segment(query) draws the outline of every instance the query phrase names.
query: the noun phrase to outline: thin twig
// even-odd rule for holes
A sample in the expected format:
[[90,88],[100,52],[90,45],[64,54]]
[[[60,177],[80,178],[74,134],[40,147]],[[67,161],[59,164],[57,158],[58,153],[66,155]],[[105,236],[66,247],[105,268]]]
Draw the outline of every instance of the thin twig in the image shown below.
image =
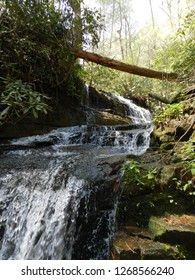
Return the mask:
[[125,243],[129,250],[135,254],[137,253],[130,247],[126,241],[125,242]]

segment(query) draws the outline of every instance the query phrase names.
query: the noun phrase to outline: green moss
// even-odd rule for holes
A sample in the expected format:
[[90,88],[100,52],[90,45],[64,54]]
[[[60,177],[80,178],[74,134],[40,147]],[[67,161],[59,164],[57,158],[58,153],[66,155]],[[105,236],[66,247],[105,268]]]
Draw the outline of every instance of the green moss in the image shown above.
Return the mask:
[[173,149],[174,145],[174,143],[172,142],[164,142],[166,143],[162,143],[160,147],[161,152],[162,151],[165,150],[169,150]]
[[166,229],[163,224],[160,223],[158,218],[154,217],[151,217],[149,221],[148,227],[149,227],[150,232],[156,236],[160,236],[166,232]]

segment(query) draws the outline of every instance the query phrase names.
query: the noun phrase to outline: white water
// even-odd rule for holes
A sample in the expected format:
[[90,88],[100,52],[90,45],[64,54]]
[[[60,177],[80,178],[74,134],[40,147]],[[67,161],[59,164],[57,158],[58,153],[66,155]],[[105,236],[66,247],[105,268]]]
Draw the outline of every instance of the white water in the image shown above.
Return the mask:
[[[10,147],[17,145],[17,150],[5,151],[0,157],[1,164],[0,169],[0,259],[72,259],[75,255],[79,258],[102,259],[107,258],[109,247],[109,239],[114,230],[114,220],[116,208],[115,198],[109,198],[113,191],[110,187],[109,178],[110,167],[108,166],[109,158],[122,154],[130,154],[139,155],[144,153],[148,148],[152,129],[150,112],[121,97],[117,97],[120,101],[125,103],[129,108],[128,115],[136,125],[123,126],[99,126],[87,125],[56,129],[48,134],[22,138],[13,140]],[[86,228],[90,232],[85,236]],[[82,247],[74,247],[78,240],[78,246]]]
[[[18,186],[18,180],[21,180],[20,187],[16,190],[12,190],[14,193],[12,203],[9,204],[7,211],[2,214],[1,221],[6,220],[7,224],[6,230],[0,253],[0,259],[7,259],[8,255],[10,259],[60,259],[65,258],[70,260],[73,242],[72,235],[74,235],[76,215],[78,215],[78,209],[79,202],[85,194],[83,187],[84,182],[73,176],[68,178],[66,184],[62,179],[60,188],[57,192],[51,189],[57,174],[60,172],[60,165],[57,168],[39,172],[22,172],[14,176],[10,176],[2,178],[3,183],[8,189],[11,185]],[[71,212],[68,214],[68,208],[71,208]],[[62,238],[65,231],[67,236]],[[64,247],[66,243],[66,250],[64,253]]]
[[[60,128],[53,131],[45,135],[40,135],[22,138],[11,141],[13,145],[32,145],[33,143],[36,145],[42,142],[50,142],[54,144],[53,148],[59,156],[59,149],[64,146],[71,145],[86,145],[90,144],[100,148],[104,146],[114,148],[112,152],[121,153],[119,152],[127,153],[135,155],[140,155],[146,152],[149,147],[150,141],[150,135],[153,129],[151,115],[149,111],[136,105],[131,101],[122,97],[113,95],[113,97],[118,99],[122,103],[126,104],[128,108],[128,116],[134,126],[130,125],[125,127],[121,126],[102,126],[84,125],[65,128]],[[141,127],[145,125],[144,129]]]
[[152,122],[152,118],[150,112],[147,110],[138,106],[132,102],[132,101],[121,96],[116,96],[114,95],[121,103],[126,104],[129,109],[128,110],[127,116],[129,116],[133,122],[133,123],[137,124],[144,123],[150,123]]

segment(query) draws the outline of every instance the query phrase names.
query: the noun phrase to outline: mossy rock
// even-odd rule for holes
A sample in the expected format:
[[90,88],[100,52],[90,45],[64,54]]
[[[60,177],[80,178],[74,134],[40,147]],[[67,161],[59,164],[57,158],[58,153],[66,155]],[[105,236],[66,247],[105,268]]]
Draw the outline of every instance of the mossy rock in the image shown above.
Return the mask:
[[173,164],[167,165],[165,165],[161,170],[160,182],[161,186],[166,186],[175,187],[177,182],[178,181],[182,181],[180,182],[184,184],[188,181],[192,179],[192,175],[190,169],[188,169],[184,162],[178,162]]
[[158,137],[161,143],[174,141],[175,135],[175,128],[173,127],[167,127],[163,130],[162,130],[159,128],[154,131],[154,132],[156,136],[157,137]]
[[161,217],[155,217],[153,215],[150,219],[148,226],[151,233],[153,234],[154,240],[158,240],[158,241],[167,243],[172,244],[179,244],[188,248],[193,251],[194,255],[195,253],[195,215],[188,215],[184,214],[186,215],[168,215]]
[[169,150],[173,149],[174,145],[174,142],[164,142],[166,143],[162,143],[160,147],[160,150]]

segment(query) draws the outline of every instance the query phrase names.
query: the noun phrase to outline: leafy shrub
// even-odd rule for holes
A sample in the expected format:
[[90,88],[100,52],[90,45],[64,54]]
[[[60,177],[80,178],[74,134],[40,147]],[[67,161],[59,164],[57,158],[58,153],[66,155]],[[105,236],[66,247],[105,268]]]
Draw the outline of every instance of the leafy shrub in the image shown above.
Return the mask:
[[36,119],[37,117],[38,119],[38,114],[41,113],[47,114],[49,107],[46,103],[47,97],[42,94],[38,92],[34,91],[30,85],[26,83],[22,83],[21,79],[14,81],[5,81],[5,90],[1,93],[0,100],[0,124],[4,122],[5,120],[8,121],[12,121],[16,116],[19,118],[24,115],[28,113],[32,113]]
[[174,104],[166,104],[161,110],[156,113],[153,119],[156,126],[157,124],[157,127],[160,123],[168,120],[169,121],[173,118],[178,118],[182,116],[184,112],[183,109],[182,103],[176,103]]
[[123,187],[127,187],[132,185],[132,184],[137,186],[138,188],[142,189],[143,187],[147,187],[152,188],[155,186],[156,182],[156,177],[157,169],[155,168],[151,170],[144,169],[144,165],[140,163],[135,160],[127,160],[122,166],[123,177],[122,181],[123,183]]
[[[58,99],[58,94],[64,94],[79,97],[84,91],[84,87],[82,82],[79,77],[81,69],[79,65],[75,63],[75,57],[70,53],[70,49],[74,47],[75,41],[77,36],[75,26],[75,18],[74,11],[69,0],[57,0],[53,1],[43,0],[38,1],[24,0],[19,0],[9,1],[3,0],[0,5],[0,62],[1,66],[0,75],[1,107],[1,123],[5,122],[12,114],[17,118],[26,112],[31,112],[37,116],[38,111],[42,112],[46,112],[46,106],[42,101],[47,102],[46,95],[53,99],[50,103],[55,104]],[[84,44],[98,43],[98,26],[99,14],[95,14],[89,10],[84,9],[80,19]],[[6,105],[5,102],[10,100],[11,87],[15,92],[18,85],[17,96],[22,100],[23,104],[19,109],[16,98],[11,97],[13,102]],[[36,103],[39,98],[41,100],[40,104]],[[33,102],[31,109],[29,102]],[[24,99],[24,93],[26,93],[26,97]]]

